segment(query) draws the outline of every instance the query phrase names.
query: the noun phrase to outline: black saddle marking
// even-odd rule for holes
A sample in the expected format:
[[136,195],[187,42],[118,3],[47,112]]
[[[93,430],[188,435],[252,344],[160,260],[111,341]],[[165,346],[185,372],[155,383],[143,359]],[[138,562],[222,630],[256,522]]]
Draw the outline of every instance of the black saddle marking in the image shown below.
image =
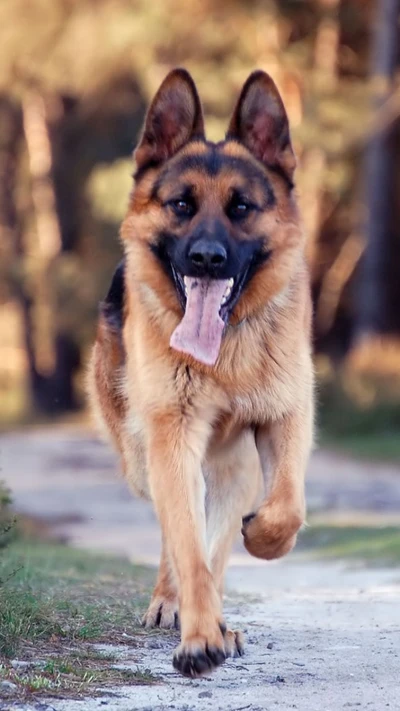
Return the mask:
[[113,329],[121,330],[123,325],[123,313],[125,289],[124,277],[125,271],[125,260],[123,259],[118,265],[113,275],[110,287],[106,296],[100,305],[100,311],[102,315]]

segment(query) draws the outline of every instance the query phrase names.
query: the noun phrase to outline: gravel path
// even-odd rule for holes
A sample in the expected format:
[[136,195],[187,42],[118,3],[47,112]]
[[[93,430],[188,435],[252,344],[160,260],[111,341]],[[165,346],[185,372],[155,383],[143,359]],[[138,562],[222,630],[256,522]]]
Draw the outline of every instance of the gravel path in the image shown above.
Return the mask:
[[[311,563],[294,554],[281,561],[268,564],[251,559],[238,542],[228,574],[226,614],[229,625],[246,630],[246,654],[242,659],[229,661],[209,678],[188,681],[174,673],[171,664],[172,651],[177,642],[173,635],[149,636],[142,649],[112,648],[118,653],[119,663],[134,668],[149,669],[164,681],[156,686],[115,689],[110,696],[82,701],[53,701],[35,705],[0,706],[5,711],[19,708],[25,711],[92,711],[103,708],[114,711],[174,709],[180,711],[214,710],[247,711],[269,710],[334,711],[341,709],[380,711],[400,709],[400,570],[375,570],[342,563]],[[127,496],[124,483],[114,476],[115,459],[108,449],[96,441],[90,433],[60,429],[5,435],[0,440],[0,476],[12,486],[17,509],[45,520],[60,535],[78,546],[127,554],[133,559],[151,563],[156,562],[159,544],[158,528],[150,507]],[[307,483],[309,508],[323,518],[359,516],[398,521],[400,509],[400,472],[394,467],[365,465],[322,452],[314,454]]]

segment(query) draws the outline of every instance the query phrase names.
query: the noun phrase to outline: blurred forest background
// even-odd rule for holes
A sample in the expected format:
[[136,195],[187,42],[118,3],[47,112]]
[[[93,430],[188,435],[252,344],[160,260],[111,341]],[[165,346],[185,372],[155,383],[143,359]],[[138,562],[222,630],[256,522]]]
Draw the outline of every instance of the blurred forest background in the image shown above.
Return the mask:
[[308,241],[315,311],[315,347],[321,405],[322,439],[342,441],[355,452],[400,457],[400,105],[399,0],[161,0],[1,0],[0,15],[0,425],[7,426],[75,413],[83,406],[83,375],[88,349],[93,338],[97,308],[120,254],[118,234],[132,180],[132,154],[148,102],[167,72],[179,64],[193,73],[205,106],[210,138],[221,139],[240,86],[252,70],[262,67],[276,79],[286,103],[299,162],[297,184]]

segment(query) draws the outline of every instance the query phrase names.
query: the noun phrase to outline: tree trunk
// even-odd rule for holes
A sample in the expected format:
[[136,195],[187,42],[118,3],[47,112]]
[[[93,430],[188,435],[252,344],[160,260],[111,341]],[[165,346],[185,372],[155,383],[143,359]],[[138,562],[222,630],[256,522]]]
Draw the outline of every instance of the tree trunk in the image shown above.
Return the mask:
[[[3,95],[0,98],[0,227],[2,262],[6,269],[10,258],[13,269],[11,280],[11,290],[20,306],[23,326],[25,349],[27,359],[30,389],[33,401],[36,399],[35,395],[39,386],[40,377],[36,369],[31,308],[31,300],[26,292],[23,273],[24,247],[21,227],[16,204],[16,179],[19,152],[23,137],[22,115],[19,106],[7,96]],[[6,275],[10,274],[9,268]]]
[[49,107],[56,113],[61,107],[55,96],[51,102],[45,100],[35,88],[26,93],[22,106],[25,138],[28,150],[32,189],[32,200],[35,214],[39,246],[38,262],[39,266],[36,274],[34,302],[31,307],[35,330],[35,336],[33,345],[35,377],[32,381],[32,397],[35,408],[47,414],[52,414],[76,409],[77,403],[74,391],[73,378],[80,361],[79,348],[68,333],[60,330],[56,323],[54,308],[54,297],[49,276],[55,260],[63,250],[62,236],[53,179],[53,155],[51,137],[49,129]]
[[316,75],[314,78],[314,83],[319,85],[324,92],[333,90],[336,86],[338,74],[338,55],[340,40],[340,27],[339,18],[340,0],[319,0],[318,3],[321,15],[321,19],[318,26],[315,40],[314,53],[314,68]]
[[[393,258],[393,229],[399,230],[394,224],[395,207],[396,203],[395,186],[396,155],[393,149],[393,126],[380,128],[371,139],[367,148],[365,160],[366,184],[366,204],[367,216],[365,228],[366,242],[366,249],[362,260],[355,298],[356,307],[355,322],[355,346],[369,338],[388,332],[391,306],[389,302],[391,265]],[[399,29],[398,25],[400,5],[399,0],[380,0],[376,25],[372,63],[372,83],[374,107],[378,112],[392,94],[394,74],[398,63]]]

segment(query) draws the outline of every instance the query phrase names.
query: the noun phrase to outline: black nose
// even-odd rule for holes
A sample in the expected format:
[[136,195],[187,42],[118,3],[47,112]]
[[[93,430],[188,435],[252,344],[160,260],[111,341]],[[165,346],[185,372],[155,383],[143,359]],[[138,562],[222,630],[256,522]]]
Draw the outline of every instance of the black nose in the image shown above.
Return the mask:
[[188,256],[193,266],[199,271],[216,273],[224,267],[228,259],[227,250],[221,242],[203,238],[202,238],[195,241],[190,248]]

